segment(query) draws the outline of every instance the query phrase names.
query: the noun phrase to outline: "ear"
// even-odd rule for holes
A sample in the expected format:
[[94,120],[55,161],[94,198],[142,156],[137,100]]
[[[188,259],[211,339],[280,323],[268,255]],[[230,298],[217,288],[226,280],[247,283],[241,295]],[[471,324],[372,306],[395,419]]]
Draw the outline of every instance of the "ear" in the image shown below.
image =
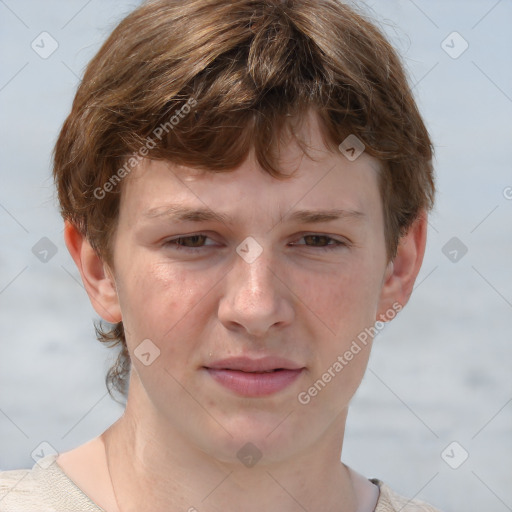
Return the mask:
[[88,241],[72,223],[65,221],[64,236],[66,245],[81,275],[82,281],[86,290],[92,305],[96,312],[106,321],[112,323],[120,322],[122,318],[114,279],[109,268],[100,258]]
[[[413,223],[406,234],[400,239],[396,255],[393,261],[389,262],[386,271],[383,281],[377,312],[377,320],[385,321],[389,320],[389,312],[386,316],[386,312],[393,310],[394,312],[398,311],[406,305],[411,295],[415,281],[421,267],[425,250],[426,243],[427,223],[427,213],[423,210],[418,217]],[[400,305],[399,309],[396,304]]]

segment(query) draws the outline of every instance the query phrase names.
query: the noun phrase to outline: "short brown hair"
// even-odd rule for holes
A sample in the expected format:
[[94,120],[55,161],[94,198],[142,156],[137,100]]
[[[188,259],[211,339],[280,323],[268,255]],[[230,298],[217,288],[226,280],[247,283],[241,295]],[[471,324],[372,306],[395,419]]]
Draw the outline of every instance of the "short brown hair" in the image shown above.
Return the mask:
[[[277,164],[279,142],[286,131],[293,134],[293,128],[311,108],[318,114],[326,145],[333,150],[351,133],[364,142],[366,152],[381,162],[379,182],[384,211],[386,248],[389,260],[395,257],[399,240],[422,211],[432,209],[435,191],[432,166],[432,144],[413,97],[399,58],[380,30],[360,13],[336,0],[158,0],[145,2],[119,24],[89,64],[74,99],[72,109],[63,126],[54,150],[54,173],[62,215],[81,231],[105,262],[112,264],[111,241],[117,225],[122,179],[142,155],[214,172],[234,171],[253,149],[261,167],[278,179],[283,179]],[[107,386],[125,395],[130,365],[122,322],[107,332],[97,327],[98,339],[122,346],[118,359],[107,375]],[[179,115],[179,123],[170,120]]]

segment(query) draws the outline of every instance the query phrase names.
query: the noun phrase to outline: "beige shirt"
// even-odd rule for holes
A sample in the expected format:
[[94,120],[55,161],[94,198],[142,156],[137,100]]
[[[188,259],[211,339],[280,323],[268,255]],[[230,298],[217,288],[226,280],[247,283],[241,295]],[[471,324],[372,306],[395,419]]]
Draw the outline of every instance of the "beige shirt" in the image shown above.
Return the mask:
[[[67,476],[55,461],[58,455],[49,455],[39,460],[31,469],[13,470],[0,472],[0,512],[106,512],[97,505]],[[373,479],[371,481],[379,487],[379,498],[374,512],[439,512],[436,508],[417,500],[409,500],[397,494],[381,481]]]

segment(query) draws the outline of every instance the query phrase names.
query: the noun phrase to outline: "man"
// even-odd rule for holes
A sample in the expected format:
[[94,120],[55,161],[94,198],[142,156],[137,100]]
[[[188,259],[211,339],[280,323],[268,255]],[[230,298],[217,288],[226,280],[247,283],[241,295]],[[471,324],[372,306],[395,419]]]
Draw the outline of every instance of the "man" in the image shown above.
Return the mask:
[[[125,414],[100,436],[75,449],[51,458],[47,469],[35,468],[20,489],[11,493],[12,508],[23,502],[23,486],[32,496],[30,505],[116,512],[155,510],[336,511],[435,510],[427,505],[406,501],[378,480],[366,480],[340,461],[348,405],[365,372],[376,322],[390,321],[409,299],[425,250],[427,215],[434,198],[431,143],[394,50],[374,26],[345,5],[333,0],[158,1],[144,3],[120,23],[89,65],[56,145],[54,170],[65,227],[65,239],[95,310],[110,326],[99,330],[100,340],[119,344],[120,357],[108,377],[109,386],[127,396]],[[16,477],[8,471],[0,481]]]

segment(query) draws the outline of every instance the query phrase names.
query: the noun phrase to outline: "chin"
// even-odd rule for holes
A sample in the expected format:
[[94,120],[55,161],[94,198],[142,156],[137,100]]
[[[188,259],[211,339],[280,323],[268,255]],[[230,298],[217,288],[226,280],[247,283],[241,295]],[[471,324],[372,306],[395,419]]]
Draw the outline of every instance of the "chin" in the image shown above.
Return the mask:
[[288,416],[289,411],[278,414],[261,411],[255,411],[251,413],[243,413],[237,417],[221,421],[225,429],[216,429],[216,434],[212,440],[212,445],[208,447],[208,452],[220,461],[231,464],[243,464],[250,468],[251,463],[261,465],[278,462],[287,458],[300,450],[301,442],[300,432],[306,432],[306,428],[301,428],[290,419],[293,413]]

